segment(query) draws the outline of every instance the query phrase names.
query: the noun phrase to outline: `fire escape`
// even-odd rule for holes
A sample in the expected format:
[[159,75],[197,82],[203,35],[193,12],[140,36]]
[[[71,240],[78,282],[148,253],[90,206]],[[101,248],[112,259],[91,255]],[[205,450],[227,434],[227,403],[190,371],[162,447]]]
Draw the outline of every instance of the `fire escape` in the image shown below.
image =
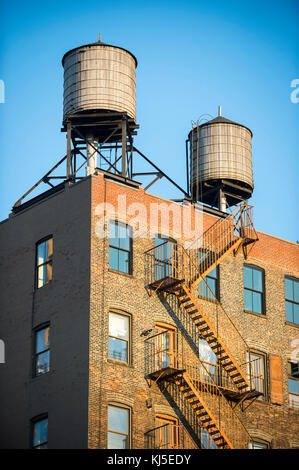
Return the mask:
[[[179,326],[178,331],[166,330],[145,340],[145,377],[150,387],[156,383],[169,402],[185,417],[183,423],[195,445],[200,448],[203,432],[219,448],[247,448],[251,439],[239,416],[241,411],[245,411],[260,395],[258,384],[260,378],[256,376],[254,362],[251,358],[249,347],[231,319],[206,282],[205,276],[210,272],[230,254],[242,249],[246,258],[249,247],[258,239],[253,225],[252,206],[242,203],[224,219],[220,219],[213,225],[193,244],[186,249],[178,243],[168,241],[146,252],[146,285],[150,295],[157,294]],[[212,364],[201,359],[198,353],[197,346],[199,340],[204,341],[214,353],[218,361]],[[209,300],[201,296],[200,283],[209,294]]]

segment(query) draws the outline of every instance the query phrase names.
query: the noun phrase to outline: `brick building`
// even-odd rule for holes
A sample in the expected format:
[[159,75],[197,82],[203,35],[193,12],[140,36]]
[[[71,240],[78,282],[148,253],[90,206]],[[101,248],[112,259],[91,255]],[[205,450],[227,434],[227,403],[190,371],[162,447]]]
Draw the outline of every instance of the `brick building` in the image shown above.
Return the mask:
[[[195,314],[185,307],[180,283],[173,289],[156,284],[163,278],[176,277],[181,282],[179,249],[174,247],[184,245],[184,235],[179,237],[175,218],[171,217],[170,230],[165,226],[161,211],[170,208],[183,220],[183,212],[187,210],[193,227],[196,215],[200,217],[203,233],[224,220],[224,213],[186,202],[175,203],[147,193],[142,186],[125,178],[117,178],[99,169],[76,184],[67,182],[22,205],[0,225],[1,247],[1,309],[0,330],[5,346],[5,363],[0,365],[1,388],[0,433],[1,448],[49,447],[54,448],[158,448],[242,447],[299,448],[298,345],[298,302],[299,268],[297,244],[260,232],[245,257],[241,245],[221,256],[197,288],[198,302]],[[247,345],[250,355],[252,371],[233,374],[234,366],[229,368],[218,348],[223,338],[229,350],[238,353],[236,344]],[[154,223],[150,216],[152,206],[162,209]],[[213,329],[211,311],[219,323],[218,339]],[[170,255],[165,266],[165,250],[163,257],[156,254],[166,247]],[[251,391],[242,389],[246,377],[250,377]],[[149,275],[154,276],[155,288],[149,289]],[[185,385],[193,372],[192,390]],[[143,207],[143,218],[136,218],[136,212]],[[198,313],[210,318],[205,324]],[[118,204],[126,200],[126,210]],[[154,259],[154,275],[149,260]],[[163,277],[156,273],[164,269]]]

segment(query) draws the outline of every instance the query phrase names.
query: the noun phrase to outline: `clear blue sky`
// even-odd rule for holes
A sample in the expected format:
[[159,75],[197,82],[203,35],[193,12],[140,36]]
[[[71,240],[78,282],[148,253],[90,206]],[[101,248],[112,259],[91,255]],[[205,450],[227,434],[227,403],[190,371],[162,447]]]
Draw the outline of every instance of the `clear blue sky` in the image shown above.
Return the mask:
[[[299,77],[298,36],[299,0],[190,1],[115,1],[75,0],[29,1],[2,0],[0,8],[1,56],[0,77],[5,83],[5,103],[0,105],[1,170],[0,175],[1,201],[0,220],[7,217],[14,202],[65,154],[66,146],[65,134],[61,134],[63,72],[60,60],[66,51],[82,44],[96,41],[100,31],[103,41],[129,49],[138,58],[137,81],[137,120],[141,128],[134,144],[175,180],[185,188],[185,140],[193,120],[206,113],[216,116],[218,103],[222,105],[222,114],[251,128],[253,132],[253,156],[255,191],[251,201],[255,206],[255,220],[257,229],[294,241],[298,240],[298,143],[299,105],[291,102],[291,81]],[[165,182],[160,182],[150,190],[168,198],[179,197],[179,193]]]

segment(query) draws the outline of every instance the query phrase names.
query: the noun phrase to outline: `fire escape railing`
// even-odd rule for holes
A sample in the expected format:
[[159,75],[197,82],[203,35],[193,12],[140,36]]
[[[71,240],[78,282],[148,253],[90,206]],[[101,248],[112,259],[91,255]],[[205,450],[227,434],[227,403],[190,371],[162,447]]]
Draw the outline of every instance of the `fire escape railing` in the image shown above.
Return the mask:
[[[252,207],[244,203],[240,205],[225,219],[220,219],[213,225],[193,244],[187,249],[175,242],[168,241],[145,252],[146,262],[146,284],[156,290],[163,290],[172,292],[174,286],[181,285],[185,292],[204,318],[214,336],[222,347],[230,353],[249,390],[253,390],[254,384],[252,377],[252,367],[249,347],[232,320],[206,282],[204,277],[211,268],[212,270],[231,249],[237,249],[242,242],[246,243],[257,238],[252,221]],[[200,296],[198,285],[200,281],[214,302],[208,302]],[[203,256],[203,252],[209,252],[209,256]]]
[[[211,369],[211,364],[203,361],[196,357],[193,351],[178,332],[168,330],[152,336],[145,340],[145,354],[146,362],[145,377],[152,380],[154,383],[160,381],[166,381],[174,382],[177,386],[183,390],[183,385],[187,383],[187,388],[190,388],[190,392],[197,397],[205,411],[219,430],[227,446],[231,448],[247,448],[251,438],[237,414],[231,406],[220,389]],[[206,429],[203,423],[202,429]]]
[[172,423],[169,422],[156,427],[146,432],[144,436],[145,438],[145,449],[191,449],[195,447],[195,445],[193,441],[183,426],[174,422]]

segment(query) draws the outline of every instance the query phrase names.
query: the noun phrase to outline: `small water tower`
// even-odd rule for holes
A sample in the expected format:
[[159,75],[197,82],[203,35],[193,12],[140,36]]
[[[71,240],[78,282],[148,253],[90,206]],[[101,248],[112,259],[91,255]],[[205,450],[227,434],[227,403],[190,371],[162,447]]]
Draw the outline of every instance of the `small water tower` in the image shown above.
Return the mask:
[[253,190],[252,156],[251,145],[252,133],[250,129],[243,125],[232,121],[221,116],[221,110],[219,106],[219,114],[216,118],[203,123],[194,125],[188,136],[190,163],[190,190],[192,199],[216,207],[225,212],[227,208],[251,197]]
[[[69,51],[63,56],[62,63],[64,70],[64,84],[63,131],[67,132],[68,144],[67,173],[69,177],[74,173],[74,156],[82,151],[82,144],[86,143],[87,175],[94,172],[98,163],[98,155],[107,168],[116,170],[117,164],[121,165],[121,176],[128,176],[130,169],[130,160],[128,153],[133,144],[132,136],[136,134],[136,106],[135,75],[137,60],[132,53],[123,48],[103,43],[99,35],[99,41],[97,42],[77,47]],[[116,150],[113,155],[117,155],[117,150],[121,148],[122,157],[111,158],[111,149]],[[110,148],[110,158],[105,157],[104,152]],[[70,149],[73,143],[74,149]]]

